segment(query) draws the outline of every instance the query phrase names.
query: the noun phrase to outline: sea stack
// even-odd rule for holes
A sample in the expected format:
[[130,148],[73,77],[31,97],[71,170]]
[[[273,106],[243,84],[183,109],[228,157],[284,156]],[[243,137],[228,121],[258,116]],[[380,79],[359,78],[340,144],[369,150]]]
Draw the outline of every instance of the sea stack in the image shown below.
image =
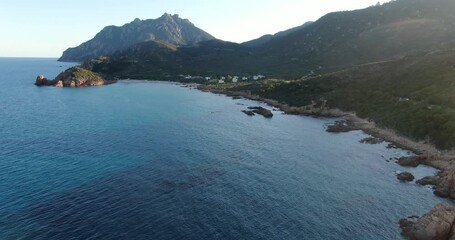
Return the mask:
[[40,86],[49,86],[53,85],[53,81],[48,79],[43,75],[38,75],[35,82],[35,85]]

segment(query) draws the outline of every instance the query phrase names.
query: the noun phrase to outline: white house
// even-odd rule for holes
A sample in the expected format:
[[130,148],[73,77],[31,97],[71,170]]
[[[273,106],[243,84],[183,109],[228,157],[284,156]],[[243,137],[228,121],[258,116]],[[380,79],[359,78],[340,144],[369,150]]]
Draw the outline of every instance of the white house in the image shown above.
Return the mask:
[[211,77],[205,77],[206,82],[207,81],[211,80]]
[[222,76],[220,79],[220,80],[225,81],[226,79],[226,77]]
[[233,84],[234,83],[237,83],[239,79],[239,77],[238,76],[234,76],[232,79]]
[[247,81],[248,79],[248,77],[242,77],[243,82],[244,81]]
[[263,75],[255,75],[254,77],[253,75],[253,80],[257,81],[258,80],[263,79],[266,77]]
[[218,80],[219,85],[220,84],[224,84],[226,82],[223,80]]

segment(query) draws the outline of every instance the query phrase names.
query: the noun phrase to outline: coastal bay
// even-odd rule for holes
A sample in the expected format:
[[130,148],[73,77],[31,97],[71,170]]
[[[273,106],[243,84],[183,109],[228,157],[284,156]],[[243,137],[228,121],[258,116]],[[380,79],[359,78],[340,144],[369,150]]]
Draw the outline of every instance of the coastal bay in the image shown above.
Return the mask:
[[[423,166],[416,168],[402,167],[390,160],[413,154],[402,149],[389,149],[386,142],[373,145],[359,143],[369,136],[359,130],[341,134],[326,133],[326,128],[338,119],[287,115],[275,110],[272,118],[250,117],[240,111],[257,105],[269,109],[268,105],[259,102],[216,95],[168,83],[125,81],[99,88],[39,88],[32,85],[36,73],[41,71],[48,76],[57,75],[61,70],[57,61],[37,59],[14,62],[3,60],[9,66],[2,76],[25,67],[31,71],[18,74],[15,83],[2,89],[2,119],[0,123],[3,134],[1,155],[3,160],[1,211],[3,217],[2,238],[47,239],[50,235],[68,239],[73,236],[97,236],[104,240],[122,233],[134,239],[195,237],[234,239],[241,236],[253,239],[347,239],[401,239],[398,221],[402,217],[425,213],[438,203],[446,201],[434,196],[431,189],[412,183],[402,183],[394,177],[398,172],[409,171],[418,179],[435,173],[435,169]],[[12,102],[20,103],[22,107],[12,106]],[[98,226],[97,233],[93,231],[92,225]],[[2,77],[1,81],[11,81]]]

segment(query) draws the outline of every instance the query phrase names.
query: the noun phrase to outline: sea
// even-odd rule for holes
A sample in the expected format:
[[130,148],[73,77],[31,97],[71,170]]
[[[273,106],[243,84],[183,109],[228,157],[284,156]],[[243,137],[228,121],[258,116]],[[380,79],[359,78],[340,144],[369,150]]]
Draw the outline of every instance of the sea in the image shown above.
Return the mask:
[[400,218],[423,214],[439,203],[447,201],[434,196],[430,188],[419,186],[414,182],[404,183],[397,180],[396,172],[410,171],[418,178],[434,174],[436,170],[428,167],[404,168],[395,163],[396,158],[412,155],[410,151],[387,148],[387,142],[374,145],[359,143],[369,135],[359,131],[335,134],[326,132],[326,126],[338,119],[287,115],[275,109],[273,118],[269,119],[259,116],[250,117],[240,111],[250,106],[262,106],[273,109],[263,103],[203,92],[171,82],[125,80],[108,86],[80,88],[37,87],[33,84],[39,73],[51,78],[76,63],[63,63],[44,58],[0,58],[0,240],[133,239],[300,239],[316,240],[321,239],[402,239],[398,223]]

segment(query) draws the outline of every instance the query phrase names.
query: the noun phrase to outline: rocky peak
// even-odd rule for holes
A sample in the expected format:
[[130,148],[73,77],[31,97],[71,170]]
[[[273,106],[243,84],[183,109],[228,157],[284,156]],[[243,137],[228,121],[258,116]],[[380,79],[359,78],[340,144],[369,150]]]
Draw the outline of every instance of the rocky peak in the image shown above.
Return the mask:
[[215,39],[211,35],[195,26],[189,21],[185,19],[181,19],[178,14],[170,14],[166,13],[159,18],[155,19],[142,20],[138,18],[131,22],[119,27],[113,26],[107,27],[102,30],[92,39],[84,43],[77,47],[67,49],[59,60],[62,61],[83,61],[95,58],[101,55],[111,55],[115,53],[126,49],[136,44],[153,40],[165,42],[175,45],[191,45],[200,42]]
[[165,13],[159,18],[162,19],[179,19],[179,15],[177,14],[173,14]]

